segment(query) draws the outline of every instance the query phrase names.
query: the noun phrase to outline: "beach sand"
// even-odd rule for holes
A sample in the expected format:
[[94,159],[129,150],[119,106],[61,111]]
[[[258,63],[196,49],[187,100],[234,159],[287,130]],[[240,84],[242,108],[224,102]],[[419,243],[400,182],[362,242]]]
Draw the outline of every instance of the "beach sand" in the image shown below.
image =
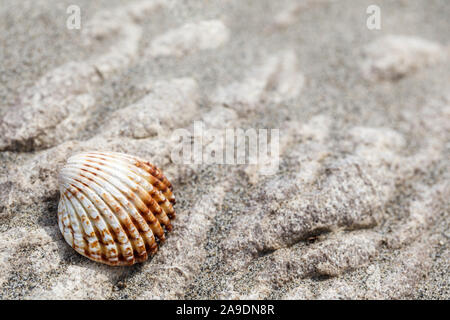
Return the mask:
[[[376,1],[380,9],[380,29],[370,30],[367,26],[369,0],[312,0],[116,1],[1,1],[0,6],[0,267],[0,299],[438,299],[450,299],[450,202],[450,80],[450,8],[446,0]],[[172,183],[177,201],[174,228],[156,255],[144,263],[128,267],[112,267],[93,262],[75,252],[63,239],[57,224],[58,172],[72,154],[88,150],[107,150],[137,155],[159,166]],[[266,176],[256,164],[182,164],[171,157],[178,144],[172,133],[178,129],[191,130],[195,122],[201,122],[206,129],[279,129],[279,170]],[[67,27],[71,4],[80,8],[80,29]]]

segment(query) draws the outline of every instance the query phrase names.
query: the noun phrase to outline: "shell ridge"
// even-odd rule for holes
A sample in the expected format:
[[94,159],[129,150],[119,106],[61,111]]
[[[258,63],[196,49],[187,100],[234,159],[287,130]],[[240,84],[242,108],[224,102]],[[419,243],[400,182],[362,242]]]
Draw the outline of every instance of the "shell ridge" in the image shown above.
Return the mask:
[[70,224],[72,228],[73,232],[73,248],[80,253],[84,255],[85,255],[86,242],[83,236],[79,236],[82,234],[80,224],[81,224],[74,208],[70,199],[67,194],[66,190],[65,197],[65,202],[70,221]]
[[[163,181],[160,180],[149,172],[145,170],[142,166],[137,166],[135,162],[137,161],[140,163],[144,164],[142,160],[132,158],[120,157],[115,158],[108,158],[119,164],[125,165],[131,170],[146,180],[152,180],[148,181],[152,186],[156,186],[158,190],[165,189],[169,189],[167,185],[165,185]],[[87,157],[93,157],[103,160],[105,159],[98,157],[99,156],[108,157],[108,155],[103,153],[94,153],[94,155],[91,154],[87,154]],[[117,153],[114,155],[122,155]],[[98,155],[97,157],[94,156]]]
[[[108,169],[104,171],[111,175],[114,170],[121,172],[116,177],[123,183],[130,188],[137,191],[139,195],[139,199],[146,207],[153,214],[154,214],[160,223],[170,228],[171,226],[170,221],[166,214],[166,210],[164,210],[152,196],[148,190],[154,190],[153,186],[144,179],[134,173],[128,173],[133,175],[133,178],[129,177],[125,171],[120,167],[110,163],[105,163],[100,161],[96,159],[94,163],[102,166],[108,168]],[[160,200],[164,199],[166,203],[167,201],[159,190],[155,190],[157,191],[156,195]],[[140,186],[141,182],[143,184],[147,184],[147,186]],[[96,169],[93,166],[85,164],[87,166]],[[140,212],[143,210],[138,208]]]
[[93,158],[105,161],[107,159],[101,158],[104,157],[108,157],[108,161],[109,160],[119,165],[125,165],[129,169],[133,171],[138,175],[142,177],[147,180],[149,178],[157,179],[158,178],[152,176],[149,172],[145,171],[143,168],[136,166],[136,164],[132,161],[130,161],[130,159],[118,157],[109,157],[107,155],[100,153],[94,153],[92,154],[87,154],[86,156],[90,158]]
[[79,200],[76,195],[77,191],[71,188],[69,188],[66,190],[72,194],[69,200],[75,209],[75,213],[77,217],[80,224],[84,231],[84,235],[85,241],[89,244],[85,248],[86,254],[93,257],[95,259],[101,259],[101,250],[99,242],[93,226],[84,208]]
[[114,240],[117,238],[118,244],[116,244],[119,255],[125,253],[128,247],[130,247],[130,241],[127,234],[124,229],[118,218],[105,203],[96,192],[89,188],[85,188],[86,185],[80,181],[74,180],[73,184],[90,200],[99,212],[102,219],[106,220],[106,225],[110,233]]
[[90,171],[83,168],[79,168],[81,176],[86,175],[110,193],[118,205],[116,208],[117,209],[124,213],[129,212],[129,216],[130,222],[135,231],[131,240],[133,244],[134,251],[136,251],[139,256],[146,255],[146,248],[145,243],[152,247],[155,240],[152,230],[145,220],[134,207],[126,198],[122,193],[110,180],[117,182],[115,178],[111,177],[104,178],[100,172],[94,174]]
[[[138,246],[141,247],[140,242],[144,242],[141,236],[139,231],[136,227],[136,223],[132,220],[132,216],[128,216],[125,214],[126,210],[120,201],[112,194],[111,194],[107,201],[105,198],[105,203],[110,207],[112,211],[118,213],[120,212],[121,216],[125,218],[123,222],[127,228],[124,230],[128,230],[128,237],[132,245],[134,251],[138,251]],[[91,182],[95,183],[101,188],[108,192],[112,190],[107,188],[100,182],[98,178],[92,178]],[[83,175],[88,172],[84,172],[79,175],[88,178]],[[107,193],[104,193],[103,196],[107,196]]]
[[[115,177],[121,182],[122,186],[119,190],[126,196],[131,196],[123,190],[127,187],[133,191],[138,193],[139,197],[131,197],[132,202],[136,201],[135,205],[138,210],[142,212],[141,207],[145,206],[144,210],[149,210],[145,202],[146,202],[144,198],[151,198],[147,191],[141,186],[127,177],[124,172],[119,169],[111,167],[106,163],[97,163],[102,165],[108,169],[101,170],[112,176],[113,169],[119,171]],[[89,165],[85,165],[97,172],[98,169]],[[115,186],[119,188],[118,184]]]
[[[135,164],[137,162],[143,166],[144,170],[162,182],[167,188],[171,189],[172,185],[161,171],[153,165],[147,161],[139,157],[135,156],[133,156],[121,153],[111,153],[123,159],[125,159],[129,160],[133,164],[138,167],[141,167]],[[145,168],[149,168],[147,171]]]
[[70,244],[78,253],[92,260],[112,265],[129,265],[147,260],[149,256],[157,251],[161,242],[165,240],[165,233],[172,230],[171,219],[176,216],[172,204],[175,204],[175,198],[172,192],[172,186],[160,169],[149,162],[134,156],[115,152],[101,152],[95,151],[75,154],[68,159],[66,164],[61,170],[58,177],[61,196],[57,214],[59,228],[66,242]]
[[[160,199],[157,199],[158,205],[163,204],[164,212],[168,214],[170,218],[174,219],[175,215],[171,203],[174,203],[175,201],[174,195],[170,189],[170,182],[167,181],[167,178],[158,171],[157,170],[157,175],[161,177],[169,183],[169,186],[159,179],[152,174],[153,170],[145,170],[145,167],[148,167],[147,162],[138,158],[125,155],[119,154],[124,161],[136,174],[143,178],[147,183],[153,187],[153,190],[148,190],[149,193],[158,197]],[[136,166],[136,161],[142,165],[140,166]]]
[[[111,195],[116,198],[116,200],[120,202],[124,208],[127,208],[131,210],[134,224],[138,227],[138,231],[145,237],[149,245],[153,245],[154,237],[153,233],[155,233],[160,237],[164,235],[164,232],[159,224],[158,220],[154,217],[152,213],[150,212],[152,221],[147,221],[141,214],[139,209],[133,202],[126,199],[131,196],[126,191],[126,187],[119,181],[115,177],[109,176],[100,170],[95,170],[91,167],[86,168],[82,168],[82,170],[85,170],[90,173],[95,175],[95,178],[103,180],[104,183],[109,185],[115,192]],[[143,202],[142,204],[149,211]],[[121,197],[117,197],[120,193]]]
[[[92,255],[89,249],[89,247],[86,247],[86,245],[84,237],[83,238],[83,242],[84,242],[82,246],[74,244],[72,247],[79,253],[84,256],[95,261],[103,262],[102,257],[103,256]],[[66,196],[66,201],[71,201],[67,198]],[[72,234],[74,233],[72,230]]]
[[[125,259],[131,259],[133,256],[133,252],[138,250],[136,245],[141,241],[143,244],[143,240],[140,235],[130,218],[125,212],[121,205],[112,197],[107,197],[108,193],[106,191],[103,186],[99,185],[96,181],[88,179],[87,177],[80,173],[79,172],[79,176],[83,179],[87,186],[92,188],[110,209],[119,220],[125,232],[130,243],[131,247],[122,253]],[[65,168],[71,172],[78,172],[77,168],[70,167]]]
[[[156,178],[162,182],[165,186],[165,188],[171,188],[171,184],[161,171],[147,161],[142,159],[138,157],[121,154],[121,157],[131,160],[134,165],[138,167],[142,166],[148,173]],[[137,161],[139,165],[136,164]]]
[[[87,216],[94,228],[95,233],[100,246],[101,251],[107,259],[113,261],[118,259],[118,253],[120,249],[118,248],[116,242],[115,244],[114,238],[109,229],[107,224],[94,204],[84,192],[78,186],[72,185],[71,187],[76,189],[78,191],[75,195],[80,202],[84,209],[87,213]],[[83,194],[85,198],[81,198],[81,194]],[[92,215],[96,214],[97,219]]]
[[74,239],[73,231],[70,227],[70,219],[68,215],[66,206],[65,202],[66,200],[64,194],[62,194],[62,199],[59,204],[58,209],[58,214],[60,214],[58,221],[59,226],[65,240],[73,247],[73,243]]

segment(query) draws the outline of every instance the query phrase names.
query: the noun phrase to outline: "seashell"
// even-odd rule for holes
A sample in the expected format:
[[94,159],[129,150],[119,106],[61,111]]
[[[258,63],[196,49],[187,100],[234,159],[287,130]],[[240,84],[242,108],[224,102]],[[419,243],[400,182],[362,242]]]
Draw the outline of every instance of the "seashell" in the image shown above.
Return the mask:
[[172,231],[171,219],[175,219],[175,213],[172,206],[175,202],[171,184],[158,168],[148,162],[127,154],[108,152],[84,152],[69,158],[66,165],[60,170],[59,179],[61,197],[58,208],[58,221],[59,227],[66,241],[79,253],[93,260],[110,265],[129,265],[147,260],[148,256],[154,254],[158,249],[158,243],[165,241],[165,231]]

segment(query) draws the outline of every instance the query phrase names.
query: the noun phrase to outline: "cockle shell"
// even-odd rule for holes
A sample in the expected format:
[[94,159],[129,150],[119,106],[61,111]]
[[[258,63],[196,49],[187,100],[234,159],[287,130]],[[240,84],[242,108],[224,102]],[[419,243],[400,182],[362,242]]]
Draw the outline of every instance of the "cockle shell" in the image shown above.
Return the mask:
[[171,221],[176,215],[172,206],[175,202],[171,184],[158,168],[148,162],[133,156],[119,153],[107,152],[84,152],[69,158],[66,165],[60,171],[59,178],[61,198],[58,209],[58,221],[59,227],[66,241],[79,253],[93,260],[110,265],[129,265],[147,260],[148,256],[155,253],[158,249],[158,243],[165,240],[164,229],[170,232],[172,228]]

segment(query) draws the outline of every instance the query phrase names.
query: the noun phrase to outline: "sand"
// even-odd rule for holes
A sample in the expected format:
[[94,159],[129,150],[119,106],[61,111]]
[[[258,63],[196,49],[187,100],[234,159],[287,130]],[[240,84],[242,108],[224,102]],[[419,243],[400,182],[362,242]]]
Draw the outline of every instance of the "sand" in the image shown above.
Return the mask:
[[[224,1],[38,1],[0,1],[0,290],[1,299],[450,299],[449,139],[450,135],[450,9],[446,0],[376,1],[381,9],[381,30],[368,30],[366,9],[373,1],[342,0]],[[174,186],[177,217],[174,228],[153,258],[131,267],[112,267],[93,262],[75,252],[64,240],[57,225],[58,172],[70,155],[84,150],[108,150],[142,156],[161,168]],[[206,129],[279,129],[279,168],[274,174],[264,175],[258,166],[249,164],[185,164],[175,161],[171,155],[178,145],[172,134],[178,129],[191,130],[195,122],[201,121]],[[67,29],[67,6],[74,4],[81,9],[81,29]]]

